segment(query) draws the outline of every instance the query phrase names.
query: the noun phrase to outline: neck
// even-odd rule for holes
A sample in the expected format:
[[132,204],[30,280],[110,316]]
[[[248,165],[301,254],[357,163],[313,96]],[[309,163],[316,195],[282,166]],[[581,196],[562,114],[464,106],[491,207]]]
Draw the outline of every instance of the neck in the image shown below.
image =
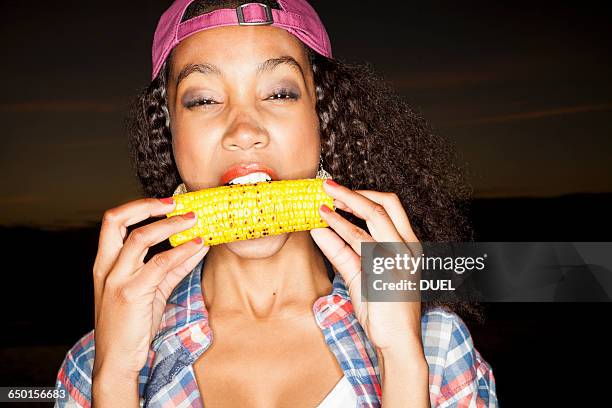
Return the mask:
[[258,320],[283,319],[312,314],[312,304],[320,297],[331,293],[332,285],[328,277],[323,256],[310,236],[309,231],[291,233],[282,248],[271,257],[260,259],[247,259],[239,257],[222,245],[211,248],[204,263],[202,284],[206,309],[212,314],[228,314]]

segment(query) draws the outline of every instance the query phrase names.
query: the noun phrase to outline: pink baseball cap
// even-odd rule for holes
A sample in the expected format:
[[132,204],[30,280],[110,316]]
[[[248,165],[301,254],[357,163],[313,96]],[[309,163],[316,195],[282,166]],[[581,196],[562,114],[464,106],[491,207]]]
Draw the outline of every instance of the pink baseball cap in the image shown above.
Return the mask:
[[330,40],[327,33],[321,21],[316,12],[306,0],[276,0],[282,10],[270,8],[267,4],[257,3],[247,3],[235,8],[218,9],[206,14],[198,16],[181,23],[184,14],[188,7],[194,0],[176,0],[163,14],[158,23],[154,36],[152,55],[152,81],[157,76],[164,62],[172,50],[180,41],[197,32],[207,29],[224,26],[237,25],[270,25],[282,28],[295,36],[319,54],[332,59]]

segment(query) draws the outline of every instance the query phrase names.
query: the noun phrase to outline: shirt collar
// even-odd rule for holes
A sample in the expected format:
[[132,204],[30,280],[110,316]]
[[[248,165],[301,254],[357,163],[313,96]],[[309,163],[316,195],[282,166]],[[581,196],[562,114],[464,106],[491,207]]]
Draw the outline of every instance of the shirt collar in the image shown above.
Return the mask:
[[[190,329],[187,333],[191,349],[197,349],[197,346],[209,344],[212,340],[212,332],[208,323],[208,312],[205,306],[201,282],[201,274],[205,259],[204,257],[198,264],[177,286],[172,293],[167,302],[159,329],[153,340],[153,350],[157,350],[168,337],[177,334],[182,338],[186,336],[186,329]],[[332,292],[317,299],[313,305],[314,316],[320,328],[324,329],[342,319],[353,311],[349,295],[343,277],[325,260],[329,275],[333,275]]]

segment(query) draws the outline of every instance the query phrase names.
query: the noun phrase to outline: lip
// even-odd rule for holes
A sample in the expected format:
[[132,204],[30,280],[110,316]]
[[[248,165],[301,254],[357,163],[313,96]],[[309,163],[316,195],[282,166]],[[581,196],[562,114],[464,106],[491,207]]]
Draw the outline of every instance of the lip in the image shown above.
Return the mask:
[[267,166],[262,163],[243,163],[229,167],[220,178],[220,185],[224,185],[228,183],[235,178],[244,176],[252,173],[259,172],[264,172],[271,176],[272,180],[277,180],[278,178],[274,170]]

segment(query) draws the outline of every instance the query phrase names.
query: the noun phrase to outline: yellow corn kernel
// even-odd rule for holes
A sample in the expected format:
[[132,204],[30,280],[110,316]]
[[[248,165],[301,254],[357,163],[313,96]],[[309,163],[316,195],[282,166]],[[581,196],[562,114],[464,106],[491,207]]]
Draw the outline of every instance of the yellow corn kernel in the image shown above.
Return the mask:
[[328,227],[327,223],[322,220],[318,209],[323,203],[333,210],[333,198],[323,190],[323,179],[304,179],[300,180],[285,180],[262,182],[251,184],[222,186],[175,195],[176,208],[167,217],[184,214],[192,211],[197,214],[197,222],[194,227],[170,236],[170,242],[173,247],[199,236],[203,238],[204,244],[209,246],[230,242],[317,228]]

